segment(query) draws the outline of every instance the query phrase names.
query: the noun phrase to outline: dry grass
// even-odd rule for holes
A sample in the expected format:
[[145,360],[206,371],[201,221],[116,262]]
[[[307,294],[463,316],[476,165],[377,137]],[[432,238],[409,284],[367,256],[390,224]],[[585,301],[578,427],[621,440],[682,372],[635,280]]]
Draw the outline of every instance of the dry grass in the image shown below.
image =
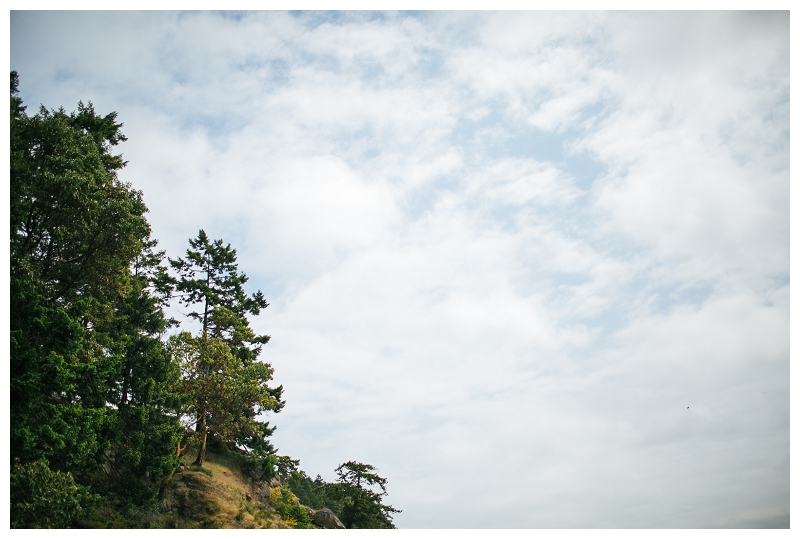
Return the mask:
[[[235,455],[208,452],[202,470],[190,465],[183,471],[175,474],[164,492],[163,503],[166,512],[162,525],[171,528],[222,528],[227,529],[290,528],[283,520],[269,505],[268,489],[265,493],[263,482],[254,482],[242,474]],[[186,462],[192,462],[194,455],[187,455]]]

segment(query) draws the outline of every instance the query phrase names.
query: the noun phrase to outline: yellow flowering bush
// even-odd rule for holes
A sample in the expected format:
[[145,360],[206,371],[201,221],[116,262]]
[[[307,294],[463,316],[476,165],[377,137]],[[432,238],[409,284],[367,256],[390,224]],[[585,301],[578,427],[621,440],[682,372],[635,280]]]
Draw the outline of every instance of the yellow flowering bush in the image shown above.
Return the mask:
[[312,528],[311,517],[303,506],[301,506],[297,497],[287,488],[282,486],[270,488],[269,500],[272,506],[283,519],[286,524],[295,528]]

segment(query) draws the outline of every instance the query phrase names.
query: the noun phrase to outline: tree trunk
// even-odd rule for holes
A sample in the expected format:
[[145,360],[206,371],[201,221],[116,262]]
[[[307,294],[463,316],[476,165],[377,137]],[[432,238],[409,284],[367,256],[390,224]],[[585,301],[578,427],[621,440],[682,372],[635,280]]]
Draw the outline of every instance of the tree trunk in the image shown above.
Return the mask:
[[[185,436],[185,434],[177,443],[175,455],[177,457],[182,457],[184,454],[189,444],[189,439],[182,447],[181,444]],[[161,482],[159,490],[159,498],[160,498],[166,485],[171,479],[174,475],[177,467],[173,468]]]
[[198,455],[194,463],[194,465],[202,467],[204,461],[206,450],[208,430],[206,428],[206,419],[204,414],[202,421],[201,444],[199,450]]

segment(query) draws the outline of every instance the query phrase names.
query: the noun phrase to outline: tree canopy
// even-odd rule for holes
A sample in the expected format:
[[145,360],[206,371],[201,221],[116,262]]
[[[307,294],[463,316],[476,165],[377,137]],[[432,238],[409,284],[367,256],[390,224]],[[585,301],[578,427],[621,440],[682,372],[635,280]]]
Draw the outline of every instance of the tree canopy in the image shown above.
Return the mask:
[[377,474],[375,466],[353,461],[345,462],[336,468],[338,482],[327,483],[318,475],[313,481],[304,471],[297,469],[295,460],[293,468],[287,475],[286,482],[300,499],[314,509],[328,508],[336,514],[346,528],[395,528],[392,515],[401,511],[382,502],[387,493],[386,488],[387,480]]
[[11,72],[11,240],[10,244],[11,380],[11,454],[25,463],[45,458],[56,470],[71,470],[76,477],[92,474],[107,461],[108,453],[128,454],[121,460],[135,466],[136,454],[144,449],[132,440],[124,440],[122,425],[132,421],[159,431],[159,437],[144,436],[151,440],[173,437],[179,432],[177,422],[163,417],[158,408],[169,398],[165,393],[170,373],[170,361],[159,338],[167,325],[160,305],[168,289],[154,286],[158,256],[154,252],[141,193],[119,179],[116,172],[125,165],[120,155],[112,154],[112,148],[125,139],[115,113],[99,116],[90,104],[79,103],[77,112],[41,109],[35,116],[28,116],[17,94],[18,78]]

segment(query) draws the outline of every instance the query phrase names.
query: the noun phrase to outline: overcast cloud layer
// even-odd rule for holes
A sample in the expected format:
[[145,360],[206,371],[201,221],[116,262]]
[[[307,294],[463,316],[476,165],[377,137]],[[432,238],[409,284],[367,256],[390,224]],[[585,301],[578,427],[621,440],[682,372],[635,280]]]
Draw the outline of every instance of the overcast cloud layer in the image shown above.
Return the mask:
[[121,177],[144,192],[154,236],[172,257],[181,256],[200,227],[237,247],[241,267],[272,304],[252,325],[273,337],[263,354],[285,388],[286,408],[269,420],[278,427],[273,442],[311,474],[334,480],[333,468],[348,459],[371,463],[390,481],[388,503],[403,510],[394,520],[399,527],[787,527],[789,518],[789,13],[326,13],[12,12],[10,66],[18,71],[28,111],[92,100],[99,113],[117,111],[129,140],[120,147],[129,163]]

